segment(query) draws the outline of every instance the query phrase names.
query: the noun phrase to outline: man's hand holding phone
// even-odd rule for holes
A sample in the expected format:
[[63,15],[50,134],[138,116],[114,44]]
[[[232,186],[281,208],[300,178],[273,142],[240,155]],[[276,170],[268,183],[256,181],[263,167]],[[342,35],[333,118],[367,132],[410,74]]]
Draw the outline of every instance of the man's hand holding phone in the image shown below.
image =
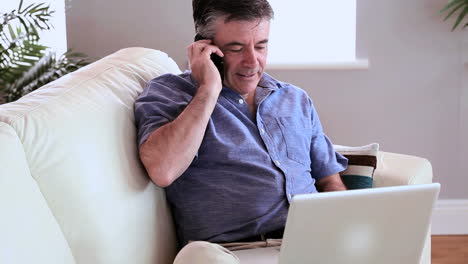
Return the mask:
[[208,39],[201,39],[191,44],[188,48],[188,52],[189,62],[192,74],[196,81],[199,85],[199,89],[207,89],[207,92],[215,92],[217,96],[222,88],[222,74],[211,58],[213,53],[223,58],[224,55],[220,49],[216,46],[212,45],[212,41]]

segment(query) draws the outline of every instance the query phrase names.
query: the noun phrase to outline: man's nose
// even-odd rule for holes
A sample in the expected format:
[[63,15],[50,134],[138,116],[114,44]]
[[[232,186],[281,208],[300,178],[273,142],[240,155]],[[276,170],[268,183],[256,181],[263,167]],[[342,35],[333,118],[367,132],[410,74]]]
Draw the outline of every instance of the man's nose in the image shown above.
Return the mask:
[[246,49],[243,55],[243,62],[244,66],[252,67],[256,67],[257,63],[257,54],[256,54],[254,49],[252,48],[248,48],[250,49]]

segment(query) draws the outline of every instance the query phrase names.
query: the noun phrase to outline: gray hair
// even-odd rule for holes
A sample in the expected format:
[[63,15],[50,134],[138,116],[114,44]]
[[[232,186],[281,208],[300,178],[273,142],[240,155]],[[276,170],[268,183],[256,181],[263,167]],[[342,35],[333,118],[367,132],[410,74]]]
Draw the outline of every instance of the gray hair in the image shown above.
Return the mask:
[[211,39],[215,36],[215,22],[222,18],[225,23],[230,21],[237,20],[253,21],[260,19],[271,20],[274,16],[273,10],[267,0],[193,0],[192,4],[193,6],[193,16],[196,33],[206,38]]

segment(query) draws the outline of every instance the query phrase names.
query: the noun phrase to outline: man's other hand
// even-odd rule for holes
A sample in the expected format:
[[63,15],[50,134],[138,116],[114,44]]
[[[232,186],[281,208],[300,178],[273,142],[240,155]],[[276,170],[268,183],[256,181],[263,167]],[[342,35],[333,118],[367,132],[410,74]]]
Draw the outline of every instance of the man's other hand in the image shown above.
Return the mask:
[[319,180],[316,182],[316,186],[319,192],[342,191],[347,190],[346,186],[344,184],[341,179],[340,175],[338,173],[323,178]]

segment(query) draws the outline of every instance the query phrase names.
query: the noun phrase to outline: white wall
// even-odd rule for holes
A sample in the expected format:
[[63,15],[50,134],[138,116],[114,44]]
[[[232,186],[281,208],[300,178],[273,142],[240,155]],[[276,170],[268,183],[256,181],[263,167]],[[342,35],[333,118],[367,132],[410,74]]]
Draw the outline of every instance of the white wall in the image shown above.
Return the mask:
[[[465,181],[461,181],[463,185],[467,186],[468,162],[468,29],[463,31],[463,39],[462,46],[464,69],[462,73],[462,89],[460,99],[460,138],[460,174],[457,176]],[[468,192],[465,188],[465,193]]]
[[[438,11],[447,0],[358,0],[357,54],[359,58],[368,58],[371,65],[368,70],[344,71],[277,70],[269,72],[280,79],[299,85],[311,95],[319,111],[323,123],[330,137],[336,144],[362,145],[371,142],[379,142],[383,150],[426,157],[433,163],[435,181],[442,183],[441,198],[468,198],[468,157],[467,127],[468,109],[467,67],[462,60],[462,32],[450,32],[451,23],[443,23]],[[181,68],[186,67],[185,48],[194,36],[190,0],[137,0],[130,2],[122,0],[105,1],[85,0],[71,0],[67,13],[68,46],[96,57],[104,56],[121,48],[131,46],[142,46],[163,50],[174,58]]]
[[163,50],[179,63],[180,68],[185,66],[186,48],[194,38],[194,30],[190,0],[136,0],[132,1],[122,0],[67,0],[67,27],[69,48],[86,53],[94,57],[101,57],[109,54],[121,48],[132,46],[140,46]]

